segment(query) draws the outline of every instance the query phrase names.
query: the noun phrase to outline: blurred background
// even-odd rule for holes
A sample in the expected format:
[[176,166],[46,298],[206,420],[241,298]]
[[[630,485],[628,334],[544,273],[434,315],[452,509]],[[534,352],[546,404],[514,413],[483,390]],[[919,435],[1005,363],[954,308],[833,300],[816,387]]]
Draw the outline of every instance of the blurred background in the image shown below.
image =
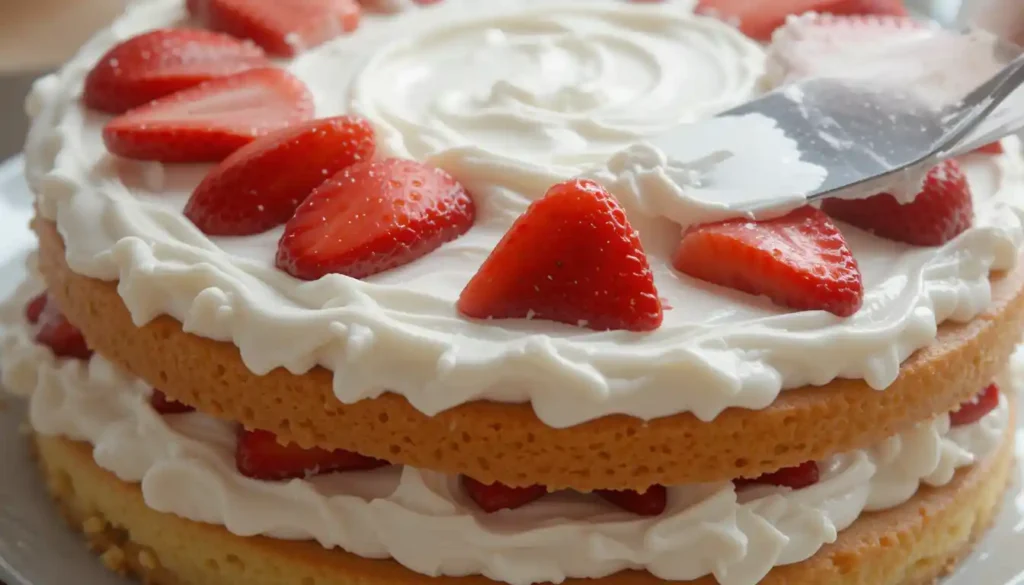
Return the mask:
[[34,79],[51,70],[70,57],[95,31],[109,23],[123,8],[127,0],[0,0],[0,162],[21,150],[27,123],[23,110],[22,103]]
[[[0,162],[21,150],[27,123],[23,111],[22,102],[35,78],[51,70],[67,59],[96,30],[104,26],[120,12],[127,0],[0,0]],[[1007,9],[1024,11],[1024,0],[907,0],[909,6],[920,14],[929,16],[949,25],[979,18],[995,28],[1009,21],[1005,16]]]

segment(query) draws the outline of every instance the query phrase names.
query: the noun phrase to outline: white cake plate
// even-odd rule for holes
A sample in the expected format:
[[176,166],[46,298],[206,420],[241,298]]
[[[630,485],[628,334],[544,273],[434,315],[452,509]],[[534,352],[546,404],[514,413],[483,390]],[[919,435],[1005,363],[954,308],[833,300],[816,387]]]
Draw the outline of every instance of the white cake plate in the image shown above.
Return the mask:
[[[48,496],[31,458],[25,435],[20,431],[25,419],[25,406],[12,398],[3,398],[0,408],[0,579],[11,585],[126,585],[131,582],[109,572],[87,549],[81,536],[67,528]],[[1012,490],[1007,495],[997,523],[955,575],[947,580],[943,585],[1024,585],[1024,472],[1024,466],[1018,465],[1017,477]],[[32,214],[31,196],[22,176],[20,157],[0,165],[0,298],[9,295],[25,275],[24,260],[34,246],[34,238],[26,226]],[[1018,462],[1024,461],[1024,424],[1018,430]]]

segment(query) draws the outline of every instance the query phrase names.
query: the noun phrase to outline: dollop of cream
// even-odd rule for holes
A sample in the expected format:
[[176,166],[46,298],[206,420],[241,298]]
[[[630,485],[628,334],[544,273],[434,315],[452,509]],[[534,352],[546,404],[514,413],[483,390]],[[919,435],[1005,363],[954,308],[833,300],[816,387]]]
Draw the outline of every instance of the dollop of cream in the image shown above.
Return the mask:
[[[345,404],[396,392],[428,416],[476,399],[530,404],[544,423],[562,428],[618,412],[648,419],[688,411],[708,421],[728,407],[765,408],[785,388],[825,383],[837,377],[862,378],[880,390],[896,379],[900,362],[935,338],[938,322],[970,319],[990,304],[989,270],[1013,267],[1024,232],[1016,208],[1024,178],[1017,144],[1001,159],[973,159],[967,164],[975,190],[976,226],[943,248],[910,248],[843,227],[863,274],[867,293],[862,311],[846,320],[824,312],[793,312],[762,299],[694,281],[670,267],[685,216],[701,204],[630,197],[628,188],[616,190],[640,234],[667,310],[663,326],[653,333],[601,332],[534,320],[472,322],[455,313],[457,296],[514,220],[553,184],[577,174],[598,173],[609,156],[647,138],[754,96],[765,58],[761,49],[724,23],[691,14],[689,2],[633,3],[604,0],[551,3],[547,0],[448,0],[430,8],[391,15],[367,14],[358,30],[282,64],[312,87],[319,116],[355,111],[367,115],[378,130],[384,154],[422,157],[455,175],[476,199],[479,219],[470,232],[418,261],[361,281],[335,275],[303,283],[273,267],[280,228],[249,238],[207,238],[182,216],[183,205],[208,168],[203,165],[159,165],[118,160],[105,152],[100,131],[107,117],[84,109],[79,100],[83,79],[98,57],[114,43],[147,29],[183,24],[187,18],[183,0],[140,0],[57,73],[37,82],[28,102],[35,119],[26,149],[27,176],[42,216],[56,221],[67,246],[67,263],[78,274],[119,282],[118,290],[137,325],[166,313],[181,321],[187,332],[237,345],[245,365],[257,375],[282,367],[300,375],[318,364],[334,371],[334,393]],[[799,154],[780,148],[780,158],[799,159]],[[740,144],[750,137],[739,130],[730,138]]]
[[[627,569],[641,569],[667,580],[691,580],[712,573],[722,585],[754,585],[773,567],[807,559],[867,510],[887,509],[909,500],[922,483],[939,486],[950,482],[956,469],[968,466],[994,451],[1006,435],[1009,415],[1007,402],[974,424],[950,429],[947,414],[928,421],[871,449],[849,452],[822,461],[820,483],[801,490],[760,486],[737,491],[731,482],[670,487],[667,511],[655,518],[635,517],[591,496],[559,491],[521,509],[488,515],[480,512],[461,490],[458,478],[411,467],[324,476],[286,482],[257,481],[238,474],[234,461],[236,426],[199,413],[159,416],[148,404],[149,389],[97,355],[87,362],[55,359],[47,348],[36,345],[23,315],[23,306],[40,285],[30,282],[0,308],[0,369],[6,389],[30,398],[30,422],[38,433],[91,442],[96,463],[126,481],[140,483],[146,504],[155,510],[225,527],[239,536],[264,535],[280,539],[313,540],[328,548],[338,547],[366,558],[391,558],[418,573],[433,576],[483,575],[500,582],[521,585],[609,575]],[[1011,372],[1015,379],[1004,390],[1019,387],[1024,353],[1017,352]]]
[[680,227],[745,216],[754,217],[750,210],[768,209],[756,215],[762,219],[772,214],[779,215],[806,204],[805,194],[820,186],[826,177],[826,169],[801,160],[797,143],[787,136],[774,120],[758,113],[742,116],[721,116],[678,127],[618,152],[602,167],[598,167],[586,174],[607,187],[632,216],[648,216],[668,219]]

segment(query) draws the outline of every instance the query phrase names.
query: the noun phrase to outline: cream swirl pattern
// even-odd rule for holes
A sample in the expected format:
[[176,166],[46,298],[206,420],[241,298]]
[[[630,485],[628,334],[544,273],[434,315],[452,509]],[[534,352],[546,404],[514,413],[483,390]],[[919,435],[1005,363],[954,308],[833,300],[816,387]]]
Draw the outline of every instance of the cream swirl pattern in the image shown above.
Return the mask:
[[[667,217],[680,206],[668,198],[640,200],[626,188],[614,189],[641,235],[661,294],[669,307],[663,327],[652,333],[598,332],[538,321],[472,322],[456,315],[454,300],[513,220],[554,182],[601,165],[596,161],[644,135],[742,101],[754,93],[763,64],[762,50],[725,24],[690,14],[688,2],[633,4],[609,0],[550,3],[543,0],[449,1],[396,16],[367,15],[359,30],[283,64],[311,86],[321,117],[352,109],[367,115],[381,134],[385,152],[424,157],[455,175],[477,199],[478,222],[468,234],[420,260],[360,282],[337,275],[302,283],[275,269],[272,260],[281,229],[246,238],[206,238],[180,214],[185,201],[206,170],[203,166],[145,164],[117,160],[106,153],[99,134],[106,119],[79,105],[82,79],[98,57],[115,42],[144,30],[186,23],[183,0],[136,0],[124,16],[56,74],[39,80],[27,104],[35,122],[26,149],[27,173],[42,216],[56,221],[67,246],[67,262],[76,273],[119,282],[119,292],[138,325],[166,313],[182,321],[185,331],[238,345],[247,368],[260,374],[282,366],[299,375],[319,363],[335,372],[335,395],[346,404],[395,391],[428,416],[473,399],[531,403],[541,421],[560,428],[618,412],[649,419],[689,410],[707,421],[728,407],[765,408],[785,388],[828,382],[837,377],[862,378],[880,390],[895,380],[902,360],[934,339],[938,322],[970,319],[990,303],[988,271],[1013,267],[1024,233],[1018,213],[1024,166],[1014,140],[1006,157],[969,160],[967,167],[976,192],[977,226],[946,246],[932,249],[902,247],[850,228],[843,230],[865,276],[865,308],[846,321],[822,312],[789,312],[758,299],[696,282],[672,270],[669,260],[681,227]],[[797,160],[800,153],[783,150],[779,159]]]
[[[770,486],[736,491],[730,482],[670,488],[668,510],[657,518],[638,518],[591,497],[559,492],[521,509],[489,515],[478,511],[452,476],[411,468],[329,475],[283,483],[252,480],[239,475],[234,464],[235,426],[198,413],[160,417],[147,403],[148,388],[96,355],[88,362],[54,359],[48,349],[34,343],[23,315],[24,304],[40,286],[30,282],[0,308],[0,368],[6,388],[30,397],[30,423],[38,433],[91,442],[96,463],[126,481],[139,482],[147,504],[154,509],[197,521],[222,525],[237,536],[266,535],[282,539],[316,540],[325,547],[339,547],[367,558],[392,558],[416,572],[428,575],[482,575],[514,585],[561,581],[570,577],[600,577],[630,568],[645,569],[666,580],[690,580],[711,573],[724,585],[752,585],[774,566],[805,561],[866,511],[888,509],[909,500],[922,483],[941,487],[953,479],[954,472],[994,452],[1006,434],[1010,414],[1006,400],[978,422],[950,430],[947,414],[926,422],[871,449],[841,454],[821,462],[822,482],[798,491]],[[1019,388],[1024,354],[1018,350],[1005,391]]]
[[376,123],[386,148],[393,155],[422,159],[455,147],[474,147],[503,158],[571,169],[583,164],[603,163],[620,148],[669,127],[706,117],[751,97],[764,60],[752,43],[739,35],[725,34],[715,21],[680,16],[658,10],[625,10],[620,6],[543,5],[524,9],[522,3],[511,7],[490,6],[487,15],[445,26],[423,27],[410,38],[381,48],[356,76],[352,88],[353,108]]

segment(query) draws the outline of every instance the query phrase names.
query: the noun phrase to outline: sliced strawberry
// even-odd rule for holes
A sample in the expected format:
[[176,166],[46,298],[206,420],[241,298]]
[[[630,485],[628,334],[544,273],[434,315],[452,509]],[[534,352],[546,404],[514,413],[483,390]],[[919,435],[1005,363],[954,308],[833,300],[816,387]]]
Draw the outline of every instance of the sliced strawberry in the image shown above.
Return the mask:
[[966,177],[956,160],[948,160],[934,167],[927,175],[921,191],[910,204],[902,204],[892,195],[883,193],[866,199],[852,200],[830,199],[823,202],[822,209],[834,218],[872,232],[884,238],[921,246],[937,246],[946,243],[971,227],[973,220],[973,205],[971,191]]
[[251,42],[242,42],[228,35],[195,29],[161,29],[139,35],[117,45],[102,57],[86,78],[83,99],[86,106],[104,112],[119,114],[154,100],[216,78],[271,65],[262,50]]
[[950,424],[955,427],[971,424],[979,420],[999,406],[999,390],[996,384],[991,384],[972,399],[960,405],[957,410],[950,413]]
[[247,235],[259,233],[286,222],[315,188],[340,171],[356,163],[371,160],[375,147],[372,127],[366,120],[356,117],[345,116],[314,121],[279,131],[260,138],[238,150],[212,170],[195,190],[183,213],[201,230],[208,235]]
[[301,279],[314,280],[330,273],[339,273],[355,278],[363,278],[410,262],[467,232],[474,223],[475,206],[461,185],[445,172],[410,160],[389,159],[350,166],[318,188],[303,202],[287,225],[279,244],[276,262],[279,268]]
[[699,0],[697,10],[701,13],[719,18],[728,22],[737,24],[743,33],[757,40],[766,41],[770,39],[773,32],[785,23],[788,16],[811,12],[826,13],[838,15],[881,15],[908,16],[903,0],[704,0]]
[[823,212],[807,206],[775,219],[760,221],[737,219],[691,227],[684,235],[673,261],[675,269],[699,279],[752,294],[767,296],[777,304],[801,310],[824,310],[845,318],[854,314],[862,305],[863,285],[859,268],[840,231]]
[[518,488],[508,486],[498,483],[488,485],[462,475],[462,484],[468,495],[484,512],[491,513],[506,509],[514,509],[519,508],[539,499],[548,493],[544,486],[534,486]]
[[159,390],[153,388],[150,398],[150,403],[154,410],[159,414],[177,414],[193,412],[194,408],[185,404],[169,398],[166,394]]
[[596,492],[602,498],[625,510],[641,516],[657,516],[664,512],[667,505],[667,489],[660,485],[653,485],[643,493],[633,490],[600,490]]
[[460,295],[457,308],[466,317],[481,319],[537,318],[601,330],[649,331],[659,328],[663,318],[662,307],[648,262],[639,239],[616,200],[594,181],[574,179],[552,187],[542,199],[535,201],[507,232]]
[[752,485],[771,485],[796,489],[808,487],[815,484],[819,481],[820,471],[816,462],[811,461],[792,467],[784,468],[774,472],[764,474],[756,478],[750,479],[739,478],[733,481],[737,488]]
[[[49,347],[55,356],[65,358],[89,359],[92,354],[86,343],[81,331],[68,321],[52,298],[47,297],[43,303],[42,309],[37,316],[35,341]],[[29,307],[37,307],[39,302],[37,297]]]
[[1005,152],[1001,142],[997,141],[983,146],[975,150],[974,152],[979,154],[1000,155]]
[[429,5],[438,3],[443,0],[359,0],[362,9],[369,12],[384,13],[396,13],[410,8],[415,5]]
[[36,324],[39,322],[41,315],[48,303],[48,297],[47,293],[42,293],[30,300],[25,309],[25,314],[27,321],[31,324]]
[[277,56],[290,57],[357,28],[360,18],[360,4],[355,0],[188,0],[189,11],[206,27],[224,32],[239,38],[251,39],[270,53]]
[[240,430],[236,451],[236,464],[239,471],[247,477],[268,480],[278,480],[309,477],[332,472],[368,470],[390,465],[388,462],[344,450],[330,451],[318,448],[304,449],[293,444],[281,445],[274,434],[266,431]]
[[258,137],[311,119],[314,111],[313,97],[303,82],[281,69],[261,68],[215,79],[156,100],[112,120],[103,131],[105,144],[111,153],[128,158],[166,162],[217,162]]

